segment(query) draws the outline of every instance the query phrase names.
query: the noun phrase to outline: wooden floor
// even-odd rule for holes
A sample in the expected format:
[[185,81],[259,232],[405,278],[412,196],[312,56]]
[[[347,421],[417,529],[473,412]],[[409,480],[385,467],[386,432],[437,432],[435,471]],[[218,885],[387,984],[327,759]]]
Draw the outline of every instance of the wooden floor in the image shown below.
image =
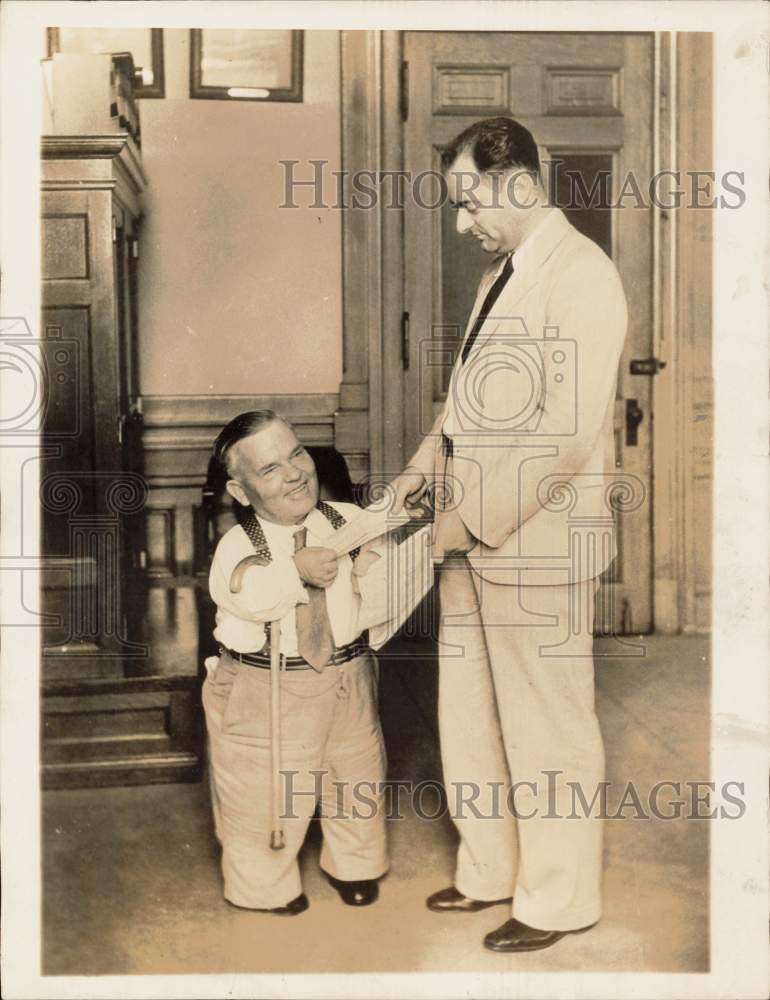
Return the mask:
[[[549,951],[516,957],[496,955],[482,948],[482,935],[508,918],[505,906],[468,916],[432,914],[423,906],[427,894],[451,883],[456,836],[449,819],[421,820],[411,808],[388,824],[392,865],[376,905],[360,910],[344,907],[318,870],[319,835],[312,827],[301,858],[304,886],[312,906],[292,921],[232,908],[223,901],[205,777],[200,783],[44,792],[44,971],[46,975],[171,973],[572,970],[591,971],[705,971],[708,967],[708,822],[622,819],[605,823],[605,915],[590,934],[565,939]],[[616,800],[629,780],[645,791],[658,781],[706,779],[709,772],[709,688],[708,643],[693,639],[649,639],[641,660],[603,659],[597,660],[597,709],[605,737],[609,777]],[[436,649],[425,642],[402,645],[382,660],[380,704],[392,778],[416,782],[441,778],[436,725]],[[182,619],[191,595],[160,593],[151,596],[148,635],[164,620]],[[156,647],[171,663],[197,670],[197,654],[190,656],[195,630],[185,626],[173,644],[160,638]]]

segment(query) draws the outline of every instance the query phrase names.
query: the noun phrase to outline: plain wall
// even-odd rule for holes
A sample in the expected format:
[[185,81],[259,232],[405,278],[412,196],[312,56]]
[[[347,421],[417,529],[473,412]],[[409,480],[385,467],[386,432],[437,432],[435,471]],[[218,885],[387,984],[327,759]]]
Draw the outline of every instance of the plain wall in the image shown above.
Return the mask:
[[[140,387],[144,395],[313,393],[338,392],[342,369],[342,307],[341,212],[335,209],[281,208],[286,185],[281,159],[297,159],[296,178],[313,177],[308,159],[329,160],[329,171],[340,169],[340,79],[339,36],[337,31],[305,31],[304,101],[296,103],[189,99],[189,31],[164,30],[166,98],[140,101],[143,161],[148,178],[139,267]],[[300,189],[294,199],[302,207],[312,202],[312,189]]]

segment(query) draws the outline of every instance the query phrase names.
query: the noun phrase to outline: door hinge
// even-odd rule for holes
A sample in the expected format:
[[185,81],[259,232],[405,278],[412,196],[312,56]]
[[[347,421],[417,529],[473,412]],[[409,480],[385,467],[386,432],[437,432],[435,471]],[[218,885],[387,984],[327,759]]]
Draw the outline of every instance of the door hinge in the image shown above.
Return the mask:
[[407,121],[409,116],[409,65],[408,61],[402,61],[400,73],[400,112],[402,121]]
[[403,311],[401,319],[401,357],[403,370],[408,370],[410,365],[410,345],[409,341],[410,329],[410,315],[408,311]]

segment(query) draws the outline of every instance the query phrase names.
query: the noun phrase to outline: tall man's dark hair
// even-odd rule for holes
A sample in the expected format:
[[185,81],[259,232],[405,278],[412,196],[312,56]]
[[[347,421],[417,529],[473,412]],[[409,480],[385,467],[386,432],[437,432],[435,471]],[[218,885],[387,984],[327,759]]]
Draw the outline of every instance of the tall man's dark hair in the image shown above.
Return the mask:
[[482,173],[503,172],[516,166],[539,176],[540,166],[537,144],[528,129],[513,119],[501,116],[482,120],[473,124],[458,135],[442,153],[441,158],[443,170],[448,170],[460,154],[466,152],[471,156],[476,170]]

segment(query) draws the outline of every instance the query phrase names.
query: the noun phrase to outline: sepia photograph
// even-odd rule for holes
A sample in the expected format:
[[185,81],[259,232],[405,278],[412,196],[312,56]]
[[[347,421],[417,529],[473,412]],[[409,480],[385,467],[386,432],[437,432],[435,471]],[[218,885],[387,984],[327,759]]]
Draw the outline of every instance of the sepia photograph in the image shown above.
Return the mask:
[[[768,40],[761,3],[537,4],[9,3],[2,28],[4,109],[3,178],[2,308],[3,682],[3,948],[7,996],[767,996],[768,987],[767,726],[767,176]],[[33,873],[33,897],[18,884],[22,868]]]

